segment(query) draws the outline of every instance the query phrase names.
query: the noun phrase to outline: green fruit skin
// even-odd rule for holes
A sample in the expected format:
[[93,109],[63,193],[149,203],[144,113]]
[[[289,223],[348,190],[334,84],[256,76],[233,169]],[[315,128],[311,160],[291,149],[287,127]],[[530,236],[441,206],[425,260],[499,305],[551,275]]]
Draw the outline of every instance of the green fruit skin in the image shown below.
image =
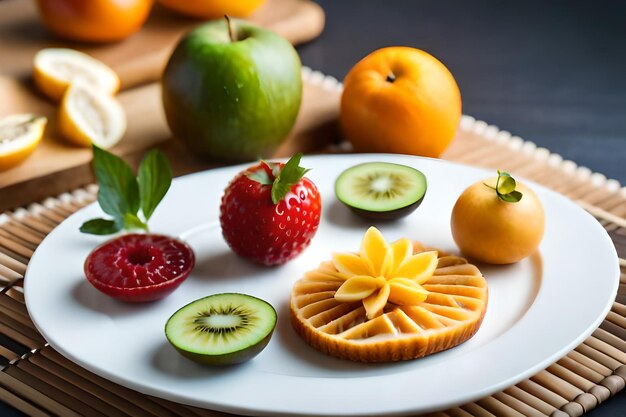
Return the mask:
[[207,23],[192,31],[182,39],[175,49],[165,69],[162,79],[162,98],[167,121],[174,136],[183,141],[195,155],[229,162],[248,161],[270,156],[291,130],[298,114],[302,98],[301,62],[297,53],[290,43],[270,30],[260,28],[241,20],[231,20],[238,41],[230,42],[226,20],[222,19]]
[[265,338],[258,343],[241,350],[222,355],[207,355],[186,351],[180,348],[179,348],[170,341],[173,347],[182,355],[194,361],[204,365],[217,366],[225,366],[238,364],[250,360],[259,354],[267,345],[272,337],[273,329]]

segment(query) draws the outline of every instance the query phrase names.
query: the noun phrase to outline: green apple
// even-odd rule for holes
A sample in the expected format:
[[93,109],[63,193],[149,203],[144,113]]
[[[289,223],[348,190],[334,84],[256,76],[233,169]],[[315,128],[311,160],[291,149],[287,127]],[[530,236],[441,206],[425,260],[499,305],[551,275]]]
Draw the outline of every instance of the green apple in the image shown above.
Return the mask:
[[225,161],[247,161],[269,156],[285,138],[293,126],[300,107],[302,94],[301,64],[297,53],[289,42],[270,30],[258,27],[245,21],[222,19],[206,23],[187,34],[176,47],[165,69],[162,79],[162,98],[167,121],[175,137],[183,141],[193,153],[203,157]]

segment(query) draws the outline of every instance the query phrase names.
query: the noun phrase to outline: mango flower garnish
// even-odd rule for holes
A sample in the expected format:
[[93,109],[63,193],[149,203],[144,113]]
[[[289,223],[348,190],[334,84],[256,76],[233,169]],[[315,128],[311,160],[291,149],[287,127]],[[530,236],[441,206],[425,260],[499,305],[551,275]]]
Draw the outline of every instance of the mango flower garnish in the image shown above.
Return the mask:
[[362,241],[359,253],[339,253],[333,254],[333,265],[346,280],[335,293],[335,299],[340,302],[353,302],[362,300],[368,319],[372,319],[381,315],[388,301],[397,305],[415,305],[425,300],[429,292],[420,285],[425,282],[432,276],[438,264],[437,251],[428,251],[413,255],[413,245],[409,239],[403,238],[389,245],[376,227],[369,227]]

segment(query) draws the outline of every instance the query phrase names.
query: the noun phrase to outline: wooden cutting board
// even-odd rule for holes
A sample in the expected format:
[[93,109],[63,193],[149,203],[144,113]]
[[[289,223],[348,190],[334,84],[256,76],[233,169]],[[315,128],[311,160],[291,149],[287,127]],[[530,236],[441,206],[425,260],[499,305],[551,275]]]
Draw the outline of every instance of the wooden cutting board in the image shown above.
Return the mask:
[[[0,100],[0,115],[13,112],[33,112],[47,116],[49,121],[44,138],[32,156],[19,166],[0,174],[0,212],[83,186],[94,181],[90,168],[91,150],[70,145],[56,134],[56,107],[43,98],[33,93],[33,86],[11,78],[0,77],[0,90],[6,99]],[[123,139],[112,151],[136,165],[147,149],[157,146],[164,150],[172,164],[175,176],[217,166],[218,163],[197,160],[178,143],[172,139],[163,114],[160,96],[160,86],[154,83],[122,91],[118,96],[127,113],[128,129]],[[293,131],[276,153],[277,157],[290,155],[298,151],[305,152],[322,148],[330,142],[338,138],[337,120],[339,108],[339,92],[333,93],[305,82],[302,106]]]
[[[156,4],[142,29],[126,40],[112,44],[96,45],[67,41],[56,38],[40,23],[34,0],[5,0],[0,2],[0,74],[21,79],[28,77],[31,71],[34,54],[42,48],[51,47],[67,47],[84,51],[104,62],[115,70],[120,77],[123,89],[157,80],[173,48],[183,34],[203,21],[183,17]],[[294,44],[299,44],[316,38],[323,31],[325,15],[321,7],[309,0],[267,0],[248,20],[274,30]]]
[[[90,46],[82,44],[70,44],[54,39],[39,23],[33,2],[24,0],[0,1],[0,117],[10,114],[27,112],[45,115],[49,121],[43,140],[31,157],[18,167],[0,173],[0,211],[16,207],[93,182],[90,168],[91,150],[68,145],[56,132],[57,107],[37,92],[30,77],[33,56],[39,49],[49,46],[68,46],[80,49],[102,60],[116,70],[122,81],[122,90],[118,97],[125,109],[128,121],[128,129],[122,141],[112,151],[132,162],[139,160],[146,150],[158,145],[167,152],[177,175],[215,166],[216,163],[196,160],[172,139],[162,111],[159,85],[155,83],[172,49],[182,34],[201,22],[179,17],[157,5],[144,28],[126,41],[104,46]],[[294,43],[307,41],[322,33],[325,13],[316,4],[306,0],[268,0],[250,19],[273,29]],[[329,95],[318,87],[306,85],[301,113],[292,134],[278,151],[276,156],[286,156],[296,151],[314,148],[320,137],[331,141],[337,129],[330,129],[331,134],[318,136],[316,133],[335,121],[338,110],[338,96]]]

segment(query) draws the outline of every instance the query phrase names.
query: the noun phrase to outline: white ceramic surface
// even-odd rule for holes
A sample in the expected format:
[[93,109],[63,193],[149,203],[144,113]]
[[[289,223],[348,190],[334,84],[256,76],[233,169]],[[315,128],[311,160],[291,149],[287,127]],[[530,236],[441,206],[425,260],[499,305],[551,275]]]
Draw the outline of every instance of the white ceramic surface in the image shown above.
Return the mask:
[[[457,405],[497,392],[543,369],[583,341],[601,323],[615,297],[619,279],[618,260],[610,238],[596,220],[566,198],[532,183],[546,210],[546,230],[539,254],[510,267],[479,265],[489,284],[489,305],[482,327],[472,339],[453,349],[418,360],[388,364],[359,364],[332,358],[315,351],[296,335],[289,323],[288,301],[293,282],[336,251],[357,250],[362,236],[371,223],[356,217],[335,199],[333,181],[344,168],[367,161],[385,161],[406,164],[421,170],[429,180],[425,201],[412,215],[399,221],[375,224],[390,241],[405,236],[444,250],[456,252],[448,221],[454,202],[464,188],[481,179],[493,176],[492,172],[443,161],[396,155],[336,155],[305,157],[302,162],[322,193],[323,211],[320,227],[310,247],[300,256],[283,267],[262,268],[237,258],[224,243],[217,219],[222,191],[241,166],[217,169],[177,179],[151,221],[152,231],[184,237],[196,252],[197,264],[190,277],[170,297],[150,304],[136,305],[122,304],[98,292],[83,278],[83,261],[91,249],[106,238],[80,234],[78,228],[85,220],[102,214],[94,204],[69,217],[44,240],[30,261],[25,280],[26,303],[35,324],[51,345],[69,359],[106,378],[142,392],[183,403],[235,413],[254,415],[387,415],[426,412]],[[167,342],[162,328],[171,314],[192,300],[218,292],[244,292],[264,299],[275,305],[280,319],[269,346],[253,360],[233,368],[206,368],[181,357]]]

